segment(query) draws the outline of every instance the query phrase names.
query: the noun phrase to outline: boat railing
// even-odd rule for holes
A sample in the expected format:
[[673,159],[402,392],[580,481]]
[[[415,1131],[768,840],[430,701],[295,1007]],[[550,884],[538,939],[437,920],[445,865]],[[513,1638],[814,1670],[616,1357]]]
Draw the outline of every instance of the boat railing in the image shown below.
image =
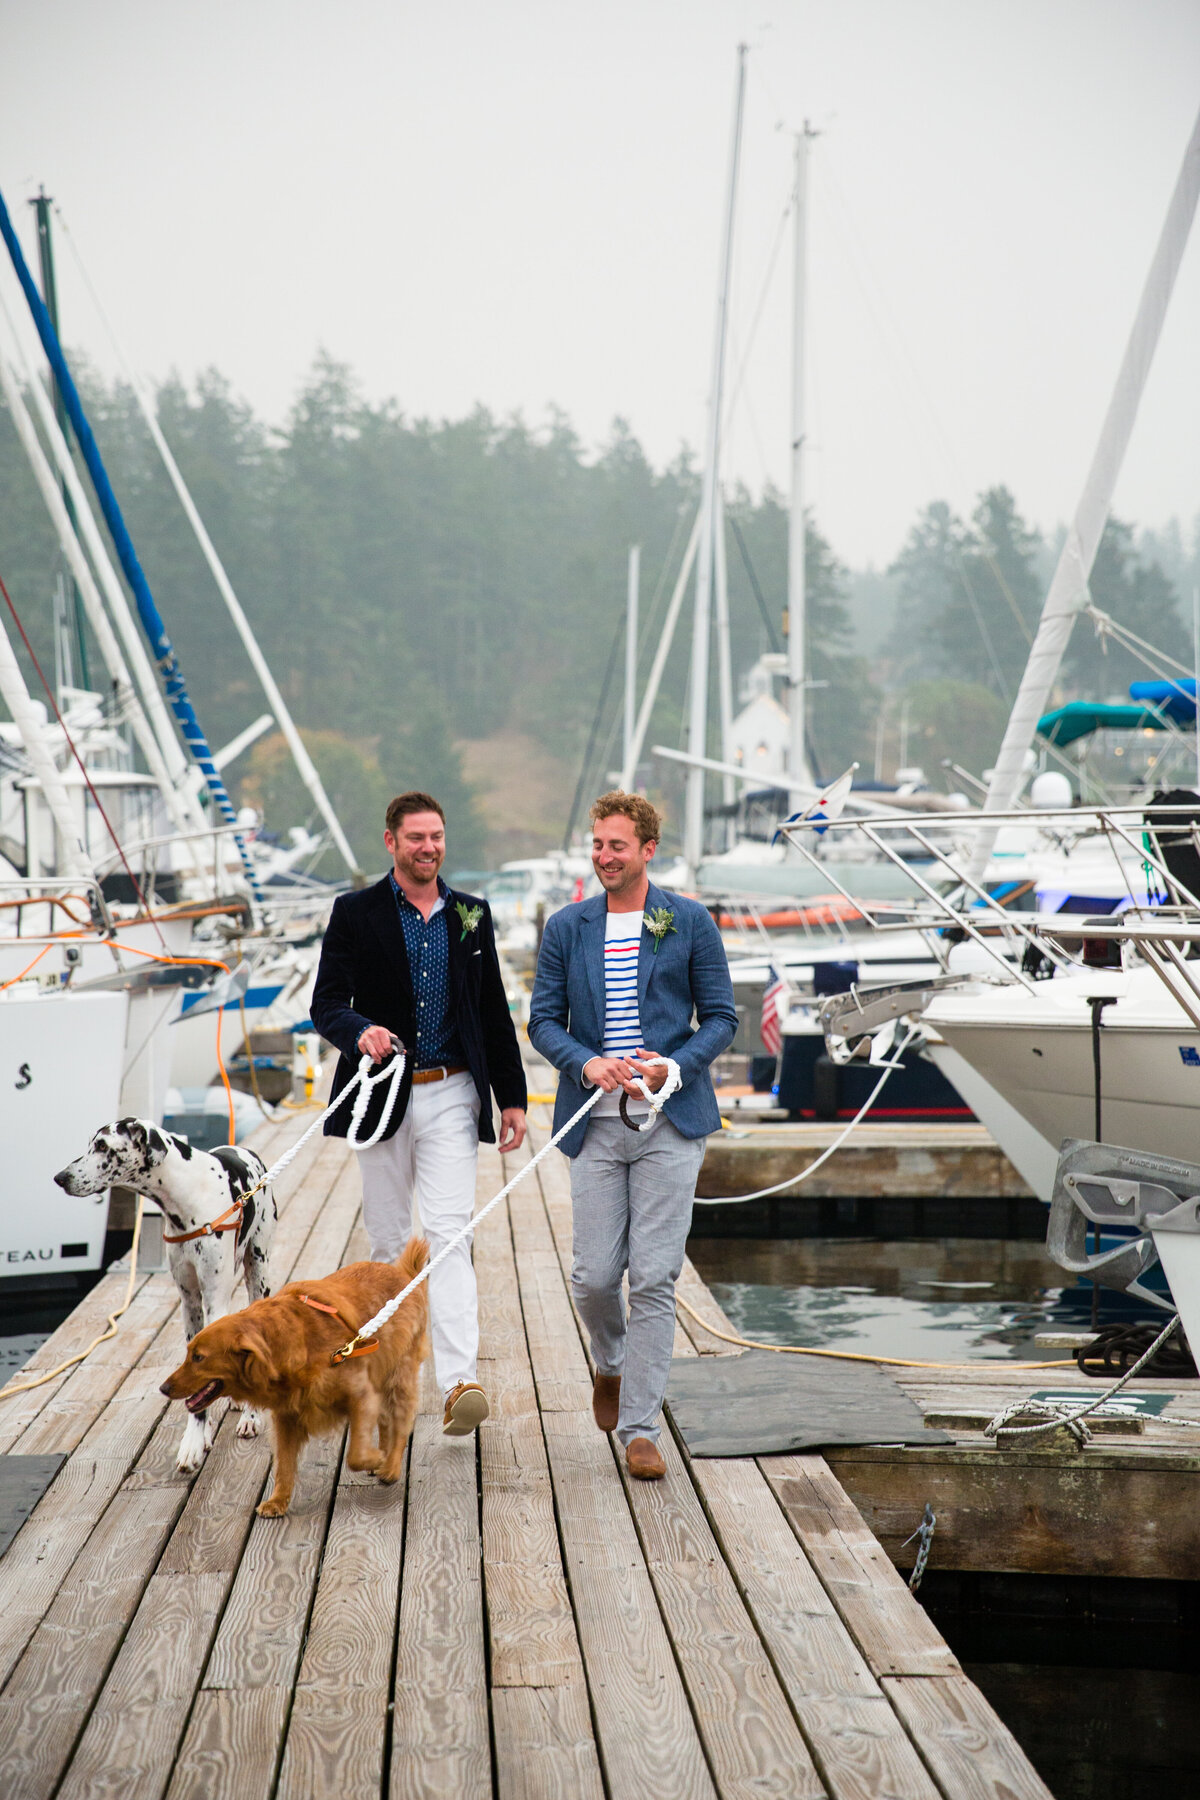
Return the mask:
[[[1200,899],[1164,861],[1159,835],[1169,830],[1174,843],[1187,842],[1200,853],[1196,807],[1146,804],[955,814],[952,820],[943,812],[897,817],[874,816],[821,821],[819,837],[811,823],[802,821],[781,828],[781,836],[877,931],[916,929],[924,932],[937,959],[946,967],[954,943],[969,938],[1008,979],[1032,988],[1040,959],[1063,968],[1077,961],[1046,926],[1064,922],[1061,916],[1018,912],[1007,903],[1013,895],[994,891],[969,872],[971,835],[1009,825],[1040,837],[1050,852],[1067,853],[1080,842],[1104,839],[1126,894],[1115,903],[1124,909],[1158,912],[1146,903],[1155,876],[1165,898],[1175,893],[1200,922]],[[839,848],[855,836],[878,857],[901,870],[914,891],[911,900],[880,902],[851,892]],[[1136,893],[1130,869],[1139,868],[1145,877],[1145,893]]]

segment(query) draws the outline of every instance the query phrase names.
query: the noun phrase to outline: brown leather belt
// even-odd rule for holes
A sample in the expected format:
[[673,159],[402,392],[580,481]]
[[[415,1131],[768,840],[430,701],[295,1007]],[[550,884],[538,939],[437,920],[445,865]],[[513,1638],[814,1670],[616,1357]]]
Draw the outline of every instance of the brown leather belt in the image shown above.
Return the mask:
[[468,1072],[466,1065],[451,1065],[415,1071],[412,1077],[413,1084],[424,1084],[440,1081],[456,1074]]

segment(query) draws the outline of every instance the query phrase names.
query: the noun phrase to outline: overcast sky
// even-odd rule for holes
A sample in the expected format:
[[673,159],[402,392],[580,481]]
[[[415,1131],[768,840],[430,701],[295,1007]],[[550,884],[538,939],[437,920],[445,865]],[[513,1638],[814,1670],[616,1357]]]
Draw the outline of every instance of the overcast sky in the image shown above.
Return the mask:
[[[809,264],[810,495],[817,522],[851,565],[889,561],[923,503],[942,496],[965,511],[984,485],[1007,482],[1026,514],[1048,529],[1072,512],[1200,97],[1200,4],[1195,0],[789,0],[440,0],[0,0],[0,186],[32,250],[28,198],[42,181],[58,203],[116,330],[140,371],[155,377],[216,364],[264,417],[281,423],[319,345],[353,365],[369,398],[395,397],[409,415],[458,417],[476,402],[538,422],[557,404],[593,446],[623,414],[658,464],[703,441],[737,42],[751,45],[736,256],[733,367],[746,370],[727,438],[726,470],[755,488],[788,480],[791,251],[786,239],[765,282],[791,182],[792,135],[806,117],[821,131],[812,153]],[[1151,526],[1200,512],[1200,243],[1190,244],[1116,501],[1120,515]],[[63,241],[59,254],[64,336],[111,372],[114,361]]]

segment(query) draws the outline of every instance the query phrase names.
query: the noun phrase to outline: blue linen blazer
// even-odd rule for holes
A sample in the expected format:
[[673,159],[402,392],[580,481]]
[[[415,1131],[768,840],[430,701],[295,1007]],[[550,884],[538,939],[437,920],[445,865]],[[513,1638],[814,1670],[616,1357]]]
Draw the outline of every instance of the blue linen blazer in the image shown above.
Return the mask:
[[[723,940],[707,910],[698,902],[650,884],[644,910],[672,909],[674,929],[662,938],[656,953],[654,937],[644,928],[638,953],[638,1001],[642,1043],[652,1051],[673,1057],[680,1067],[682,1086],[666,1101],[665,1114],[684,1137],[698,1138],[720,1128],[720,1117],[708,1066],[732,1041],[738,1022]],[[601,1051],[605,1010],[604,956],[607,896],[603,893],[555,912],[546,922],[532,994],[528,1029],[531,1043],[560,1072],[553,1127],[557,1131],[594,1091],[582,1084],[582,1067]],[[591,1114],[564,1139],[560,1147],[570,1158],[580,1153]]]

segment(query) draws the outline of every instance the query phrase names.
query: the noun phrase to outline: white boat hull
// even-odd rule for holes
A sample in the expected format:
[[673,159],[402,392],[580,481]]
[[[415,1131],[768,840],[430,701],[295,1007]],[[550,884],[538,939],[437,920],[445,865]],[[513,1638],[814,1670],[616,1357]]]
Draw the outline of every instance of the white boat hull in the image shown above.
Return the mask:
[[83,1198],[67,1196],[53,1183],[53,1175],[83,1150],[97,1126],[119,1115],[125,1042],[131,1006],[125,992],[47,995],[33,991],[9,994],[0,1005],[0,1143],[3,1147],[3,1179],[0,1183],[0,1278],[73,1272],[100,1268],[108,1217],[108,1194]]

